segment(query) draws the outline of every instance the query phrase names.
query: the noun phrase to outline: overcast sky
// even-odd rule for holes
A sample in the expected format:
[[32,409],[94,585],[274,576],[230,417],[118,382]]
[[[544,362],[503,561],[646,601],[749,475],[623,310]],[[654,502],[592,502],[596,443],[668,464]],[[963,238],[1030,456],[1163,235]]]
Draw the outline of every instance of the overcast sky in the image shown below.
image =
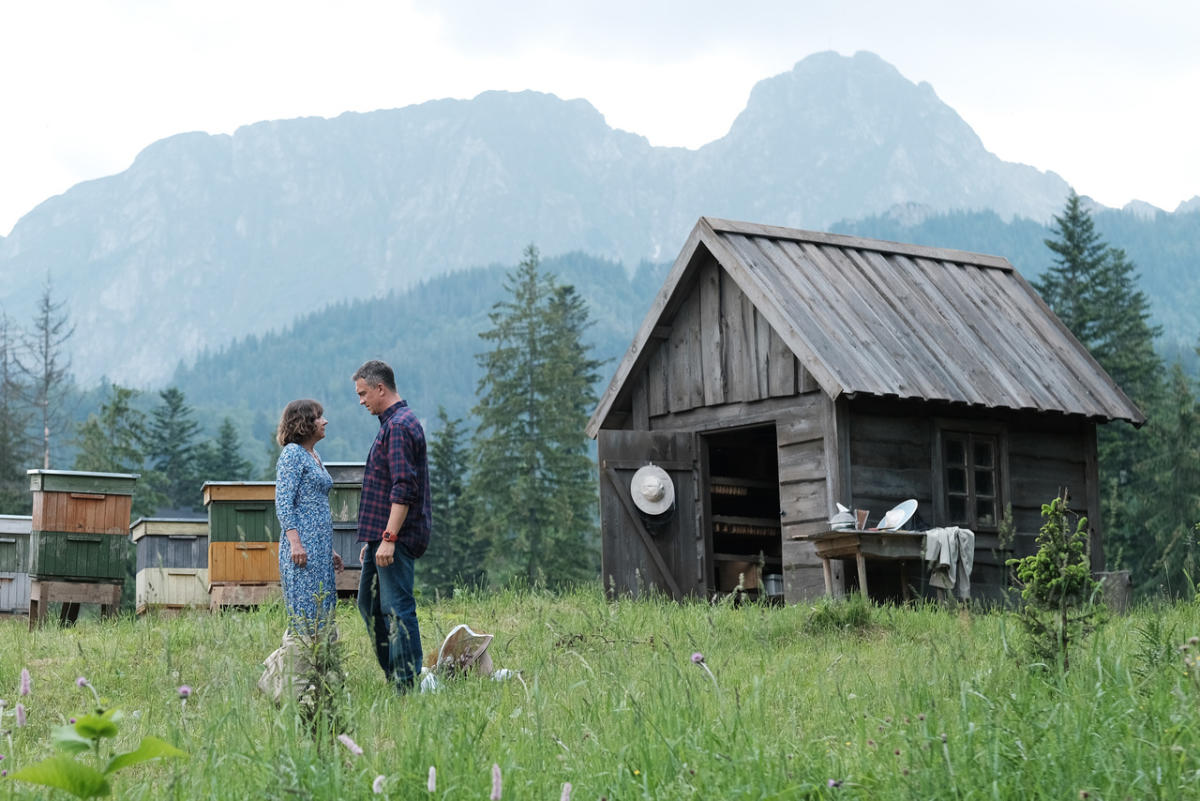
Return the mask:
[[76,2],[0,0],[0,235],[40,202],[82,180],[120,172],[148,143],[192,129],[221,134],[260,120],[393,108],[442,97],[469,98],[487,89],[533,89],[591,101],[612,126],[645,135],[652,144],[696,147],[724,135],[757,81],[785,71],[812,52],[872,50],[914,82],[927,81],[999,157],[1059,173],[1081,193],[1114,207],[1139,198],[1167,210],[1200,193],[1200,6],[1196,0],[1008,0],[1004,2],[897,0],[722,0],[506,0],[345,0],[80,0]]

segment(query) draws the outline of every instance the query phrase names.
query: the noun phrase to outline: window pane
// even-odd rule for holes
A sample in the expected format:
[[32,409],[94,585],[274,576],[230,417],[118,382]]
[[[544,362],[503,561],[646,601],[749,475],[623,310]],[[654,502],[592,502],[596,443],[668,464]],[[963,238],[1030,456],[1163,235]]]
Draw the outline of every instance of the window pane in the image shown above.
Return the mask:
[[965,464],[965,444],[962,440],[947,439],[945,445],[945,460],[947,465],[960,464]]
[[981,467],[990,467],[994,465],[993,458],[994,452],[992,442],[988,440],[983,440],[974,442],[974,465]]
[[949,496],[947,500],[948,513],[951,523],[966,523],[966,498],[961,496]]
[[994,496],[994,473],[990,470],[977,470],[974,471],[975,491],[977,495],[986,496]]
[[995,526],[995,510],[994,501],[987,499],[978,499],[976,502],[976,514],[977,524],[981,526]]
[[960,467],[952,467],[947,470],[947,486],[948,492],[955,493],[964,493],[967,491],[966,484],[966,470]]

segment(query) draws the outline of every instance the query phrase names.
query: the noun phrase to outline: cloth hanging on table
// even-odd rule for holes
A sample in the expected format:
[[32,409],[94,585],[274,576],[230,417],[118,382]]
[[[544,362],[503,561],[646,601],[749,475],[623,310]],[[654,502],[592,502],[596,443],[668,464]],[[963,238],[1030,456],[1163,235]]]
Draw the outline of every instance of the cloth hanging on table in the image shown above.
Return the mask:
[[924,542],[925,559],[930,571],[929,584],[940,589],[953,590],[957,597],[964,600],[970,598],[970,575],[973,565],[975,535],[971,530],[959,527],[941,527],[926,530]]

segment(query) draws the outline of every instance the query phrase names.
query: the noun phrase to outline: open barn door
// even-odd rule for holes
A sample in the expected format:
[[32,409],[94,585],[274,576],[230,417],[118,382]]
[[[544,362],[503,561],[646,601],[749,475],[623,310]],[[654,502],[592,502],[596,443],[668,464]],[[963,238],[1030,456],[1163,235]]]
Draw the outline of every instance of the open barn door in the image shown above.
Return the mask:
[[[697,502],[698,475],[696,435],[690,432],[656,432],[621,430],[601,430],[598,434],[602,544],[602,579],[608,593],[639,595],[652,588],[678,599],[689,596],[702,597],[706,594],[706,546],[699,519],[702,507]],[[670,477],[675,503],[662,514],[648,514],[638,506],[631,491],[631,482],[638,470],[650,464],[662,469]]]

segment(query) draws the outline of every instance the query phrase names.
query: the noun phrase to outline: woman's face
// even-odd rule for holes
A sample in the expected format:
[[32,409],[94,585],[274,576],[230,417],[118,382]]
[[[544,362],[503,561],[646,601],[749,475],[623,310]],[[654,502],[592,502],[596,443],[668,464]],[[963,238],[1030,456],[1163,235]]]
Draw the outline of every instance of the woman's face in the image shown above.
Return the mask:
[[328,421],[322,413],[315,421],[315,430],[313,436],[313,443],[319,441],[325,437],[325,430]]

